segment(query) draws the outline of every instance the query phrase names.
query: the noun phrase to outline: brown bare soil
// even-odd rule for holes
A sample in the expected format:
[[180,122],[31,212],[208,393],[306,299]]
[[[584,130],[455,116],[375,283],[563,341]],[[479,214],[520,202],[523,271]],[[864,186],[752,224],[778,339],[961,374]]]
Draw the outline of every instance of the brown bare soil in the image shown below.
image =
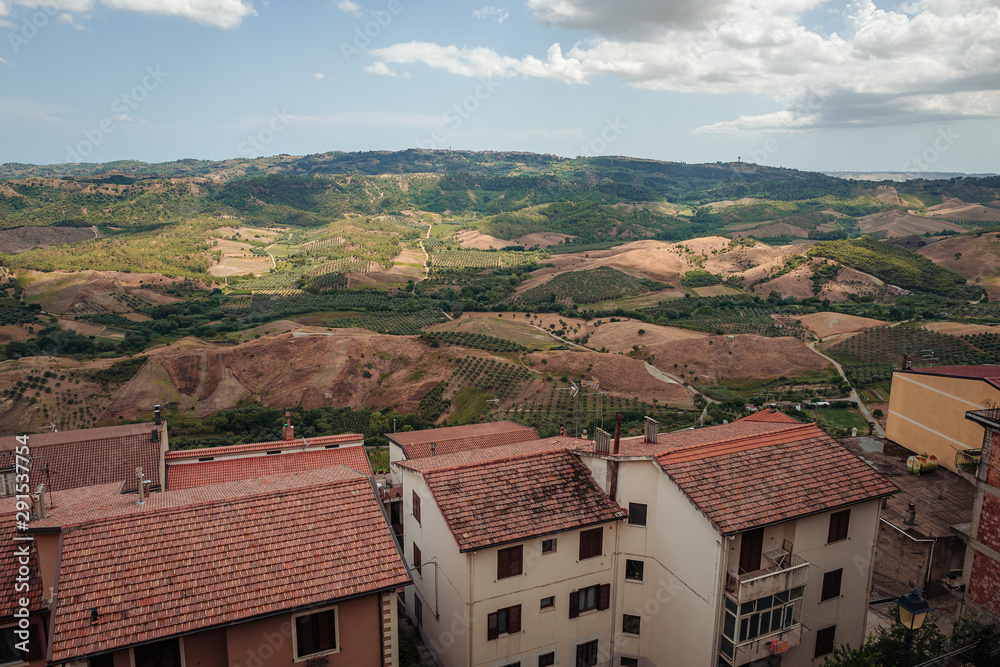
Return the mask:
[[877,187],[875,199],[895,206],[902,206],[902,203],[899,198],[897,190],[893,186],[881,185]]
[[818,337],[822,339],[832,335],[861,332],[874,327],[884,326],[888,323],[879,320],[836,313],[826,312],[821,312],[795,318]]
[[973,235],[949,238],[919,249],[918,252],[938,264],[958,271],[970,281],[984,288],[992,301],[1000,298],[1000,234],[991,233],[980,236]]
[[921,235],[928,232],[934,234],[947,230],[958,232],[967,231],[959,225],[942,220],[927,218],[898,210],[891,210],[872,214],[858,219],[858,226],[863,233],[869,234],[876,231],[885,230],[890,237],[908,236],[914,234]]
[[996,325],[989,325],[967,324],[952,322],[937,322],[925,325],[926,329],[940,333],[959,336],[983,333],[1000,333],[1000,324]]
[[454,321],[442,323],[428,328],[429,331],[458,331],[483,334],[505,339],[528,347],[539,348],[544,348],[559,344],[555,339],[530,325],[529,320],[514,317],[515,313],[467,313]]
[[[223,252],[219,263],[209,268],[209,273],[218,277],[224,277],[253,274],[258,275],[265,273],[273,267],[271,259],[265,256],[261,257],[253,254],[251,245],[244,243],[227,239],[216,239],[216,246]],[[226,230],[231,234],[235,234],[236,230]]]
[[4,343],[16,340],[21,341],[27,340],[32,334],[26,329],[28,328],[18,325],[5,325],[0,327],[0,343]]
[[768,237],[789,236],[801,238],[807,238],[808,234],[807,230],[788,223],[781,222],[773,224],[753,227],[750,231],[740,231],[730,234],[730,236],[737,237],[753,236],[760,237]]
[[929,208],[932,215],[945,217],[953,219],[992,222],[1000,221],[1000,209],[974,204],[970,204],[956,198],[949,198],[940,204]]
[[526,359],[535,364],[533,370],[550,373],[554,376],[563,375],[593,377],[599,378],[601,390],[629,398],[638,397],[648,402],[655,398],[661,402],[688,407],[693,406],[693,395],[681,385],[663,382],[650,375],[646,369],[643,361],[616,354],[605,354],[588,351],[554,351],[527,355]]
[[[25,287],[25,298],[28,303],[39,303],[44,311],[55,313],[68,313],[73,305],[86,301],[97,303],[115,312],[128,312],[130,308],[110,295],[114,293],[128,293],[158,304],[174,303],[182,299],[143,286],[148,285],[169,286],[184,280],[167,278],[159,274],[129,273],[111,271],[53,272],[47,273],[20,269],[16,275]],[[197,286],[207,289],[207,284],[196,282]]]
[[7,253],[19,253],[35,248],[42,248],[53,245],[77,243],[94,239],[96,234],[89,228],[47,226],[45,227],[23,227],[12,229],[0,230],[0,252]]
[[103,325],[96,325],[81,320],[59,319],[58,323],[61,329],[75,331],[80,334],[86,336],[93,336],[100,335],[106,327]]
[[796,375],[807,370],[826,368],[830,363],[811,351],[797,339],[789,337],[777,338],[766,338],[754,335],[736,335],[731,342],[728,336],[711,336],[670,342],[647,346],[646,352],[655,355],[652,364],[666,373],[677,374],[683,371],[695,374],[697,382],[713,383],[728,378],[764,378]]
[[482,233],[477,230],[464,230],[455,234],[454,238],[460,247],[470,249],[479,249],[481,250],[498,249],[515,244],[511,241],[502,239]]
[[575,237],[561,233],[547,232],[528,234],[515,239],[513,245],[521,245],[527,248],[536,246],[542,248],[560,244],[567,242]]
[[[655,325],[632,320],[626,321],[605,323],[593,331],[588,342],[588,346],[597,349],[605,348],[612,352],[631,351],[634,344],[642,347],[682,340],[707,337],[708,334],[679,328]],[[638,334],[639,330],[644,330],[643,334]]]

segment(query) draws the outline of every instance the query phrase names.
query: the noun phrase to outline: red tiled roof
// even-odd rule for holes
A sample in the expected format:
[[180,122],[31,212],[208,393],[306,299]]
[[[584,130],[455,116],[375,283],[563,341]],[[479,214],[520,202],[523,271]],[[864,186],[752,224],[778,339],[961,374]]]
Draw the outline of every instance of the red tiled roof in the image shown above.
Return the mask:
[[770,409],[757,412],[735,421],[738,422],[762,422],[775,423],[800,424],[803,423],[780,411],[772,411]]
[[167,485],[169,490],[177,490],[227,482],[237,481],[343,465],[367,476],[373,475],[364,446],[356,445],[331,449],[323,449],[308,451],[289,451],[276,455],[261,455],[226,458],[221,460],[167,465]]
[[[40,483],[45,483],[47,490],[56,491],[115,482],[120,485],[125,482],[124,491],[134,491],[136,487],[135,467],[142,466],[146,480],[151,480],[154,487],[159,487],[160,440],[151,441],[151,431],[156,427],[162,437],[163,424],[159,427],[151,422],[98,428],[29,435],[28,440],[31,462],[31,491]],[[15,447],[20,446],[14,436],[0,438],[0,469],[13,467],[15,463]]]
[[[619,458],[651,458],[665,452],[684,447],[708,444],[785,430],[800,423],[749,421],[739,420],[728,424],[659,434],[657,443],[647,443],[643,436],[621,439],[619,449]],[[596,453],[596,446],[594,442],[588,442],[582,450],[589,453]],[[600,456],[609,456],[607,453]]]
[[[51,661],[60,662],[212,627],[405,585],[411,583],[368,478],[343,468],[330,468],[297,474],[184,491],[153,494],[147,506],[126,511],[112,520],[97,520],[63,532],[57,605],[54,611]],[[91,624],[91,609],[96,607],[101,621]]]
[[517,443],[478,450],[473,450],[412,460],[400,461],[393,464],[420,473],[437,469],[458,467],[490,461],[549,451],[571,449],[589,445],[589,441],[566,436],[556,436],[550,438]]
[[657,456],[656,460],[665,472],[723,534],[730,534],[893,494],[899,491],[897,487],[813,424],[805,424],[765,434],[670,450]]
[[401,447],[407,459],[417,459],[432,456],[430,444],[435,443],[435,456],[475,449],[486,448],[539,439],[534,429],[509,421],[485,423],[387,434],[387,437]]
[[[19,600],[26,596],[29,602],[28,607],[30,612],[44,611],[43,596],[43,586],[39,575],[36,549],[33,541],[14,540],[18,534],[16,530],[16,517],[14,513],[1,513],[0,518],[0,544],[2,544],[3,555],[0,559],[0,581],[6,582],[0,591],[0,620],[11,618],[16,609],[20,607]],[[25,582],[18,581],[20,564],[19,559],[20,550],[26,546],[29,552],[29,573]],[[28,587],[26,591],[16,591],[15,586],[21,583],[27,583]]]
[[479,549],[579,527],[627,518],[627,512],[603,493],[584,464],[568,450],[558,449],[424,472],[424,478],[462,552]]
[[301,451],[308,448],[324,447],[328,445],[350,443],[363,443],[365,437],[361,434],[342,434],[309,438],[296,438],[292,440],[285,440],[257,443],[250,443],[228,446],[168,451],[165,456],[166,461],[185,459],[211,457],[217,458],[264,451]]

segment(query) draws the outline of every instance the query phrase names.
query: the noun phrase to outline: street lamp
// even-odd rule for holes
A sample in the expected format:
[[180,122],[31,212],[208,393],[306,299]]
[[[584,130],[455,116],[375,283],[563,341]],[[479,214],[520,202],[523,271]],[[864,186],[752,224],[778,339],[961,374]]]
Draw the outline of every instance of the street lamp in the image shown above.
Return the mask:
[[910,667],[910,655],[915,631],[922,626],[927,615],[931,608],[923,597],[919,588],[912,591],[896,600],[900,622],[906,629],[904,637],[903,660],[902,667]]

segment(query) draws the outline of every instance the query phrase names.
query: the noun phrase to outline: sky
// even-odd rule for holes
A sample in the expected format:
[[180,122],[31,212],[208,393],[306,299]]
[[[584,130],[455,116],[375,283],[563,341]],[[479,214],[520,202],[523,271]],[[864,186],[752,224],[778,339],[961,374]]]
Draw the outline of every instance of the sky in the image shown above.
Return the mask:
[[0,0],[0,161],[43,164],[134,159],[153,162],[408,148],[529,151],[567,156],[622,155],[692,163],[739,160],[816,171],[915,171],[983,173],[1000,171],[1000,0],[534,0],[473,2],[413,0]]

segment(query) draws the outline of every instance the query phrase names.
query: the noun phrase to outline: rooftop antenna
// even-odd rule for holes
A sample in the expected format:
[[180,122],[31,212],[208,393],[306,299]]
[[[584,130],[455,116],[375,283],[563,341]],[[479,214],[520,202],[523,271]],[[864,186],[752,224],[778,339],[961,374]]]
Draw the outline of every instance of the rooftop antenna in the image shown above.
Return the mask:
[[499,413],[499,406],[500,400],[498,397],[494,396],[495,397],[486,402],[495,404],[495,414],[494,419],[498,421]]
[[574,410],[574,433],[575,437],[579,437],[578,411],[579,397],[579,387],[574,380],[570,379],[570,387],[557,389],[557,391],[569,391],[572,398],[575,399]]

